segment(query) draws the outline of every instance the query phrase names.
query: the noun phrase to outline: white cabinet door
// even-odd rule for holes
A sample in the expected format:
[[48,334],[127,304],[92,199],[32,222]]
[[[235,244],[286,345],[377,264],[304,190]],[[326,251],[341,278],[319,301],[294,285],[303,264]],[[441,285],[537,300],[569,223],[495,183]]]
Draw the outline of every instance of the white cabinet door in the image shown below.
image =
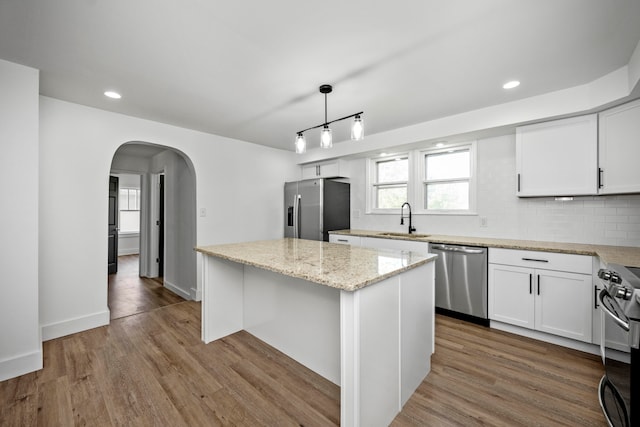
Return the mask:
[[488,292],[488,310],[490,319],[523,327],[533,329],[535,324],[534,319],[533,274],[533,269],[495,264],[489,264],[488,271],[489,275]]
[[302,179],[326,178],[347,177],[348,174],[346,161],[337,159],[332,161],[308,164],[301,166],[301,173]]
[[581,341],[592,342],[592,276],[583,274],[545,270],[535,270],[534,286],[535,300],[535,329],[541,331]]
[[640,101],[636,101],[599,113],[599,142],[600,194],[614,194],[640,192],[640,169],[637,162],[640,157]]
[[533,196],[552,196],[593,195],[597,193],[598,165],[597,114],[578,117],[519,127],[516,130],[516,153],[517,195],[522,197]]

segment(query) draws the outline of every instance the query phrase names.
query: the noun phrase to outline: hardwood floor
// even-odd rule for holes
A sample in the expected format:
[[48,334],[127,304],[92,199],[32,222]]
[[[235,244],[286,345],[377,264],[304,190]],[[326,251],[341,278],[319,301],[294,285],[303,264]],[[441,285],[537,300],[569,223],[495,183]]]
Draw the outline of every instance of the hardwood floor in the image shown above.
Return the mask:
[[118,256],[118,272],[108,276],[108,304],[110,311],[110,319],[115,319],[152,310],[161,307],[185,301],[183,298],[167,289],[163,285],[162,278],[152,279],[139,277],[139,255],[134,255]]
[[[44,342],[44,370],[0,383],[0,426],[69,425],[137,425],[194,426],[225,425],[307,426],[339,424],[339,388],[246,332],[240,332],[205,346],[200,339],[200,303],[188,301],[112,321],[112,325]],[[598,357],[477,326],[437,315],[436,352],[433,357],[432,371],[392,424],[396,426],[470,426],[481,425],[504,426],[605,426],[597,401],[596,387],[603,370]]]

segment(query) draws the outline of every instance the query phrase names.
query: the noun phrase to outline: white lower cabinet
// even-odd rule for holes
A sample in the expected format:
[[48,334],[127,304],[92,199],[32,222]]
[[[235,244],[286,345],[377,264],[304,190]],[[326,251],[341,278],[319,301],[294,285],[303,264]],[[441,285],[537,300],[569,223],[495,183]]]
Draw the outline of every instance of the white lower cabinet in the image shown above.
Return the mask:
[[[489,248],[489,279],[488,300],[489,319],[522,327],[590,343],[592,339],[592,319],[593,293],[591,269],[591,256],[510,250]],[[562,269],[563,266],[570,267],[575,271],[561,271],[544,268],[549,267]]]

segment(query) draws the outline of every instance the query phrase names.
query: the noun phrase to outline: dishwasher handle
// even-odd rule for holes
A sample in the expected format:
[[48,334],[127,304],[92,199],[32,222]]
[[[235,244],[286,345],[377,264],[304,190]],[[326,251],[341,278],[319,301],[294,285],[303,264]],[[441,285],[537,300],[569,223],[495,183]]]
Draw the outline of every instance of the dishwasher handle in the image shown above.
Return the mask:
[[441,244],[432,244],[431,247],[433,249],[445,251],[450,252],[455,252],[467,254],[481,254],[485,252],[485,248],[470,248],[462,246],[453,246]]

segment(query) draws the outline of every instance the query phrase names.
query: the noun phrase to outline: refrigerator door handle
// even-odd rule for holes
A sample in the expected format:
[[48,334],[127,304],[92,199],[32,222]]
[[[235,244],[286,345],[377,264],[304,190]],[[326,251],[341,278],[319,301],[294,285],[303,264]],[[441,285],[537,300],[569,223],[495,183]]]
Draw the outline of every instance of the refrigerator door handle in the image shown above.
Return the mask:
[[301,195],[297,193],[294,197],[294,238],[300,238],[300,223],[299,219],[300,207],[300,203]]

